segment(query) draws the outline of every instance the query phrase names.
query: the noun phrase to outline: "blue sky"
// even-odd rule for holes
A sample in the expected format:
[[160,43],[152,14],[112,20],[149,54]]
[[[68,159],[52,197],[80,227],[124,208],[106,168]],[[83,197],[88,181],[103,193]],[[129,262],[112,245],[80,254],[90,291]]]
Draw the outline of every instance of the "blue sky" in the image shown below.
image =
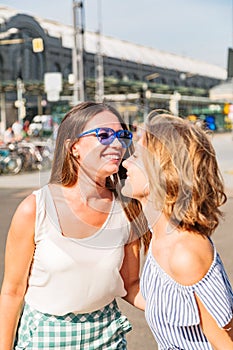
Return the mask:
[[[101,25],[103,34],[161,50],[186,56],[218,65],[227,69],[227,53],[228,47],[232,47],[233,37],[233,13],[232,6],[233,0],[118,0],[84,0],[86,29],[90,31],[96,31],[98,28],[99,9],[101,8]],[[5,0],[0,5],[12,7],[21,11],[36,15],[41,17],[55,20],[67,24],[72,24],[72,0]]]

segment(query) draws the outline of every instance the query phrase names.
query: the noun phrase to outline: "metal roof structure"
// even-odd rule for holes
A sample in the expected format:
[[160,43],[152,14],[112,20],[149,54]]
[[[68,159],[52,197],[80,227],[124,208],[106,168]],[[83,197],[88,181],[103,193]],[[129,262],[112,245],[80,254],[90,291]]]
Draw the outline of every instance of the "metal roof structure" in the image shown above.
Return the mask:
[[[227,78],[227,70],[219,66],[180,55],[162,51],[151,47],[147,47],[104,35],[101,35],[101,45],[102,55],[105,56],[120,59],[118,60],[130,61],[151,66],[179,71],[184,73],[188,73],[194,75],[199,75],[224,80]],[[54,21],[40,18],[30,13],[20,13],[20,11],[4,6],[0,6],[0,23],[1,27],[10,20],[11,17],[21,14],[33,17],[35,21],[37,21],[47,35],[61,39],[63,46],[72,49],[74,43],[73,34],[74,31],[73,26],[65,25],[61,23]],[[85,31],[84,41],[85,49],[87,52],[95,54],[97,52],[98,42],[98,34],[93,32]]]
[[232,78],[210,89],[209,94],[211,99],[214,100],[220,100],[233,103],[233,78]]

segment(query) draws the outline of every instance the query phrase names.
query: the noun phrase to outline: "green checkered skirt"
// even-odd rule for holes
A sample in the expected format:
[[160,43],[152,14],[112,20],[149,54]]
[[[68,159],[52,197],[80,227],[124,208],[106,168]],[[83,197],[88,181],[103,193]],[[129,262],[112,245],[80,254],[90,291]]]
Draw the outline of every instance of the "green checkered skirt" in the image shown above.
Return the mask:
[[14,350],[35,350],[39,349],[48,350],[95,350],[99,349],[108,350],[112,349],[127,350],[125,335],[132,327],[126,317],[122,315],[115,300],[113,302],[101,309],[91,313],[79,314],[69,313],[63,316],[56,316],[42,313],[33,309],[27,304],[25,304],[20,320],[15,343]]

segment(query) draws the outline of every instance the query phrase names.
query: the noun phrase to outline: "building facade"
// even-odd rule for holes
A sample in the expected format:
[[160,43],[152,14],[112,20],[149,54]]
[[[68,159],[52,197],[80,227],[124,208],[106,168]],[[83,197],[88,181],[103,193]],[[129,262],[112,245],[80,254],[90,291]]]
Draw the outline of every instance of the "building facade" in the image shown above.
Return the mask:
[[[169,108],[170,97],[175,93],[181,95],[180,102],[183,106],[183,115],[188,114],[191,103],[207,104],[209,100],[209,90],[224,81],[227,77],[226,70],[214,65],[197,61],[190,58],[167,53],[151,48],[104,36],[99,37],[98,33],[84,32],[82,36],[84,50],[82,56],[84,71],[84,77],[85,99],[95,99],[96,93],[96,78],[97,64],[96,58],[101,55],[103,65],[104,99],[119,101],[122,111],[133,116],[139,113],[141,106],[145,112],[152,108]],[[3,6],[0,9],[0,81],[1,103],[1,121],[8,125],[19,117],[19,103],[23,102],[23,116],[30,120],[35,114],[58,113],[63,113],[72,102],[73,87],[69,80],[73,70],[74,27],[31,16]],[[61,73],[63,83],[59,102],[48,102],[44,87],[44,73],[55,72]],[[33,42],[34,38],[42,38],[43,50],[36,52],[33,48]]]

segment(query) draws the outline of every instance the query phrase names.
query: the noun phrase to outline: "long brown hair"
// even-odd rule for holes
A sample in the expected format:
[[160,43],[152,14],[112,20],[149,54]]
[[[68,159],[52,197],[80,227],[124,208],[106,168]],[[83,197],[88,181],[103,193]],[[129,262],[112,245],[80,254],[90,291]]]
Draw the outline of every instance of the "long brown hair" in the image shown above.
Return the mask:
[[[104,111],[109,111],[117,117],[123,129],[128,129],[123,119],[118,111],[111,105],[104,103],[97,103],[93,101],[87,101],[74,106],[64,117],[59,127],[57,137],[50,179],[50,183],[56,184],[60,184],[67,187],[72,187],[78,181],[78,169],[79,165],[76,159],[71,152],[73,146],[78,139],[77,137],[84,129],[87,122],[96,115]],[[120,165],[118,173],[106,179],[106,187],[112,191],[116,197],[119,197],[123,206],[125,212],[131,224],[132,230],[136,233],[139,238],[143,236],[143,243],[148,241],[147,236],[147,232],[148,228],[145,217],[143,213],[139,202],[135,200],[128,201],[120,195],[120,188],[121,182],[126,176],[126,169]],[[127,158],[133,151],[133,145],[131,148],[127,149],[124,158]],[[145,250],[147,250],[148,244],[146,243]]]
[[[56,142],[51,174],[50,181],[52,183],[62,184],[64,186],[71,187],[77,182],[78,176],[78,163],[71,151],[73,146],[78,140],[77,136],[84,130],[86,123],[96,115],[104,111],[109,111],[117,117],[123,129],[127,129],[127,126],[119,113],[113,106],[103,103],[97,103],[93,101],[86,101],[88,102],[83,102],[73,107],[64,117],[59,127]],[[111,182],[109,178],[106,182]]]

